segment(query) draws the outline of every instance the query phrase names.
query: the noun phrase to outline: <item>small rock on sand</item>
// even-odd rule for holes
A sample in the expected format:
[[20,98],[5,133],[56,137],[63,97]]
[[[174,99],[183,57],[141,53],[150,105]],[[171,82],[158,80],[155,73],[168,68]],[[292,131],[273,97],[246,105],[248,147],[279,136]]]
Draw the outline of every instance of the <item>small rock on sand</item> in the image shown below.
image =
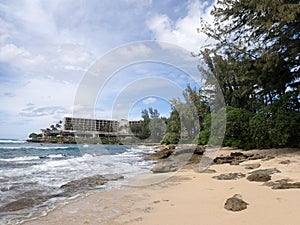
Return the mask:
[[242,199],[241,195],[237,194],[234,195],[234,196],[226,200],[226,202],[224,206],[224,208],[230,211],[239,211],[243,210],[247,208],[248,203],[243,200]]

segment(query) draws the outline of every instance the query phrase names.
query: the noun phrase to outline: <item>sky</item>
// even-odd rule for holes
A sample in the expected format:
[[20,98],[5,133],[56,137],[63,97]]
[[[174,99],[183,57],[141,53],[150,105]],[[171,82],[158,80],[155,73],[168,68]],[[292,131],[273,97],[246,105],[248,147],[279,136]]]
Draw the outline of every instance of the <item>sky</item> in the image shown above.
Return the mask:
[[110,119],[140,119],[141,110],[148,107],[157,108],[162,116],[168,116],[171,98],[180,98],[182,92],[188,83],[196,86],[201,85],[203,81],[201,76],[188,71],[197,68],[197,59],[191,57],[190,52],[198,52],[199,48],[210,43],[206,36],[197,32],[201,17],[209,22],[213,20],[210,13],[213,6],[213,0],[166,0],[162,1],[156,0],[88,0],[0,0],[0,138],[27,138],[31,132],[39,132],[41,128],[45,128],[62,120],[64,116],[77,116]]

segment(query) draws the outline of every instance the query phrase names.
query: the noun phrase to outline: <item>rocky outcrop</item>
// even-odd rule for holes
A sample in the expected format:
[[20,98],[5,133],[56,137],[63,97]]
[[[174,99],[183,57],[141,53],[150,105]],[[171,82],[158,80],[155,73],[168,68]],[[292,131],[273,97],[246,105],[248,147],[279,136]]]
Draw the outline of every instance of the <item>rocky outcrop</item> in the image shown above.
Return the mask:
[[245,154],[241,152],[233,152],[228,156],[224,156],[216,157],[214,160],[215,163],[218,164],[223,164],[228,163],[232,165],[236,165],[240,164],[240,163],[248,160],[252,160],[261,159],[265,157],[264,155],[254,154]]
[[234,180],[244,178],[246,175],[242,173],[230,173],[226,174],[221,174],[217,176],[213,176],[214,179],[223,180]]
[[226,200],[224,207],[226,210],[233,211],[240,211],[246,209],[249,204],[243,200],[242,199],[241,195],[237,194],[232,197]]
[[151,160],[156,160],[157,162],[154,166],[151,171],[154,173],[161,173],[172,172],[176,171],[186,164],[199,163],[205,150],[205,147],[200,146],[194,147],[196,146],[189,146],[177,147],[175,150],[173,146],[172,147],[166,146],[165,148],[159,151],[152,154],[146,156],[146,159]]

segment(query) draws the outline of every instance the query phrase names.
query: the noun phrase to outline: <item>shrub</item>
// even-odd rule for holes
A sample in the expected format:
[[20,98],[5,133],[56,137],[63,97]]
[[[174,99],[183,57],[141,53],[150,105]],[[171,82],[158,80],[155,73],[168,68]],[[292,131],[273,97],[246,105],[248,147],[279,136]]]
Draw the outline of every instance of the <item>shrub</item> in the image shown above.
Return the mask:
[[179,134],[173,132],[169,132],[165,134],[163,140],[162,139],[161,144],[176,144],[178,143],[180,138],[179,135]]

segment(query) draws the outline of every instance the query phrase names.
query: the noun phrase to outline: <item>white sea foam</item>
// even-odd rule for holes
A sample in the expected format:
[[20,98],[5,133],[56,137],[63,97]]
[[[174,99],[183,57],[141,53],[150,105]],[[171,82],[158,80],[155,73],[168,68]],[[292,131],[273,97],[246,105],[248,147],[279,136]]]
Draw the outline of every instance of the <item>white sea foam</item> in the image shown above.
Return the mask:
[[52,154],[50,155],[46,156],[49,158],[63,158],[66,156],[62,154]]
[[12,158],[0,159],[0,161],[11,162],[25,161],[38,160],[39,158],[39,156],[26,156],[22,157],[18,157]]
[[24,140],[8,139],[0,139],[0,144],[5,144],[20,143],[26,143],[26,141]]
[[64,147],[59,146],[55,147],[56,146],[0,146],[1,149],[13,150],[28,149],[36,149],[43,150],[64,149],[72,149],[77,147],[74,146],[62,146]]

